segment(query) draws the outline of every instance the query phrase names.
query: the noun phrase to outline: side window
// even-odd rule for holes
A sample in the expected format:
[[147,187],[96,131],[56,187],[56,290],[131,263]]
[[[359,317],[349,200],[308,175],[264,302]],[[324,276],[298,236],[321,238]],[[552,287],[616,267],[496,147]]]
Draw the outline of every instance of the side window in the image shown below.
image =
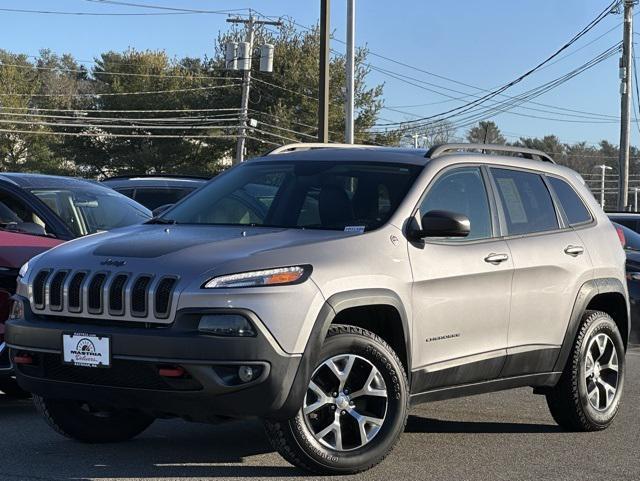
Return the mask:
[[47,233],[50,233],[49,227],[44,222],[30,207],[21,200],[17,198],[13,195],[7,192],[0,190],[0,227],[7,227],[9,224],[18,225],[22,223],[34,223],[39,225],[44,228]]
[[534,173],[505,169],[492,168],[491,171],[497,185],[498,192],[504,209],[509,235],[515,235],[547,231],[557,229],[559,225],[556,213],[551,196],[541,176]]
[[480,168],[476,167],[465,167],[451,170],[441,175],[429,189],[420,207],[421,216],[432,210],[444,210],[466,215],[470,221],[470,235],[461,239],[481,239],[491,237],[492,233],[491,213],[486,189]]
[[575,225],[593,220],[589,211],[573,188],[566,182],[558,178],[552,177],[547,177],[566,215],[570,225]]

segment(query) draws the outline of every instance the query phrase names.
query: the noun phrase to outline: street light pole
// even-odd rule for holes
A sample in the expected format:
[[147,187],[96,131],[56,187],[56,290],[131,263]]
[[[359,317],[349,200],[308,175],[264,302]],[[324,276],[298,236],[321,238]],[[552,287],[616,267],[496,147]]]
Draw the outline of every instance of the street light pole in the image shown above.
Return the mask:
[[619,160],[619,170],[620,174],[618,184],[618,210],[623,211],[627,209],[628,199],[629,177],[630,137],[631,102],[632,76],[631,78],[632,54],[633,18],[633,7],[637,0],[624,0],[624,12],[622,54],[620,61],[620,69],[621,85],[620,89],[621,97],[621,114],[620,137]]
[[638,190],[640,190],[638,187],[635,187],[634,190],[634,211],[637,212],[638,212]]
[[318,102],[318,142],[325,143],[329,141],[329,79],[330,57],[330,0],[321,0],[320,27],[320,49],[319,70],[320,72]]
[[346,84],[345,143],[350,144],[354,144],[354,114],[355,92],[355,0],[347,0],[347,25],[346,74]]
[[601,178],[600,199],[600,203],[602,208],[604,209],[605,199],[605,180],[606,170],[612,170],[612,167],[608,166],[604,164],[601,164],[593,167],[601,169]]

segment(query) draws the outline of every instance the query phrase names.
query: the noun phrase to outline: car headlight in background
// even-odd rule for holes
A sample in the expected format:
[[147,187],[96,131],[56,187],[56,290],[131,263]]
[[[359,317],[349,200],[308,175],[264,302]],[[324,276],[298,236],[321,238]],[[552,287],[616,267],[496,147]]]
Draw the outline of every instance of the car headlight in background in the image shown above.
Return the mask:
[[292,266],[290,267],[276,268],[226,275],[215,277],[206,282],[203,287],[208,289],[221,288],[229,288],[252,287],[294,284],[302,282],[311,274],[311,266]]
[[8,319],[11,320],[22,320],[25,318],[24,305],[22,300],[18,298],[12,298],[11,303],[10,311]]
[[29,261],[27,261],[27,262],[23,264],[19,270],[18,275],[21,278],[25,277],[26,273],[28,272],[29,266]]

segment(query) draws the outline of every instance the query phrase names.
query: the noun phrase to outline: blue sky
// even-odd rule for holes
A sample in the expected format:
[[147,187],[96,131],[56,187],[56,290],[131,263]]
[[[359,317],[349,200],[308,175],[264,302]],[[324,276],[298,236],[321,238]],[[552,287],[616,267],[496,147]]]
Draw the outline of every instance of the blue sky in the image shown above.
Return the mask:
[[[437,0],[357,0],[357,44],[368,46],[373,52],[396,59],[424,70],[485,89],[502,85],[523,73],[553,52],[580,30],[608,4],[609,0],[462,0],[456,2]],[[70,53],[79,59],[89,61],[104,50],[143,49],[163,49],[175,56],[200,56],[211,54],[218,30],[227,28],[224,15],[189,15],[134,17],[87,17],[0,13],[0,48],[34,55],[43,47],[58,53]],[[615,116],[619,114],[619,86],[616,55],[535,101],[554,106]],[[607,140],[618,144],[618,124],[562,122],[502,113],[494,119],[508,136],[540,136],[553,133],[566,142]],[[622,36],[622,15],[610,15],[563,55],[570,54],[566,58],[530,77],[506,93],[513,95],[537,86],[573,69],[619,41]],[[318,21],[319,0],[129,0],[138,3],[189,8],[218,9],[253,8],[267,15],[290,15],[300,24],[310,25]],[[0,0],[0,8],[44,9],[83,12],[144,12],[149,10],[131,7],[98,4],[84,0]],[[388,106],[416,105],[446,101],[446,97],[407,84],[379,73],[370,76],[371,83],[385,82],[385,99]],[[372,56],[370,62],[378,67],[465,93],[479,92]],[[337,38],[344,39],[345,0],[332,0],[332,24]],[[456,101],[401,109],[422,116],[432,115],[459,105]],[[520,114],[576,120],[582,119],[519,109]],[[386,119],[397,121],[409,119],[409,115],[387,110],[381,114]],[[638,144],[638,128],[632,127],[632,142]],[[334,41],[333,48],[343,51],[344,45]],[[441,90],[449,95],[461,96],[450,91]],[[536,104],[530,107],[549,110]],[[609,29],[614,30],[597,39]]]

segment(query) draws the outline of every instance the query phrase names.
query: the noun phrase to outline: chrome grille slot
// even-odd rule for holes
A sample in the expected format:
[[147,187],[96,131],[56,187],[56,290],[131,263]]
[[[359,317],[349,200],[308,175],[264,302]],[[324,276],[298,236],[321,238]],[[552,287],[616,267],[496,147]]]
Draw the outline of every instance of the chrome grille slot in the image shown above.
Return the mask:
[[106,273],[96,273],[89,283],[87,295],[87,311],[91,314],[102,314],[103,310],[103,288],[107,275]]
[[46,282],[48,278],[51,273],[51,270],[44,270],[39,272],[35,277],[32,285],[33,293],[33,302],[35,308],[40,310],[44,309],[45,305],[45,292]]
[[109,288],[108,294],[109,304],[109,314],[120,316],[124,314],[125,308],[125,289],[128,278],[128,274],[118,274],[113,279]]
[[63,308],[63,292],[64,282],[69,272],[65,270],[63,271],[57,271],[52,277],[48,287],[49,302],[49,306],[51,310],[57,311],[61,311]]
[[174,288],[177,282],[177,279],[172,277],[164,277],[159,282],[156,289],[154,302],[155,316],[158,318],[164,319],[168,317],[171,306],[171,300]]
[[68,287],[67,300],[67,307],[70,312],[81,312],[82,308],[82,293],[81,289],[83,282],[87,276],[87,272],[77,272],[72,276]]
[[131,293],[131,314],[135,317],[146,317],[148,314],[148,307],[149,287],[151,280],[151,276],[144,275],[137,278],[133,286]]

